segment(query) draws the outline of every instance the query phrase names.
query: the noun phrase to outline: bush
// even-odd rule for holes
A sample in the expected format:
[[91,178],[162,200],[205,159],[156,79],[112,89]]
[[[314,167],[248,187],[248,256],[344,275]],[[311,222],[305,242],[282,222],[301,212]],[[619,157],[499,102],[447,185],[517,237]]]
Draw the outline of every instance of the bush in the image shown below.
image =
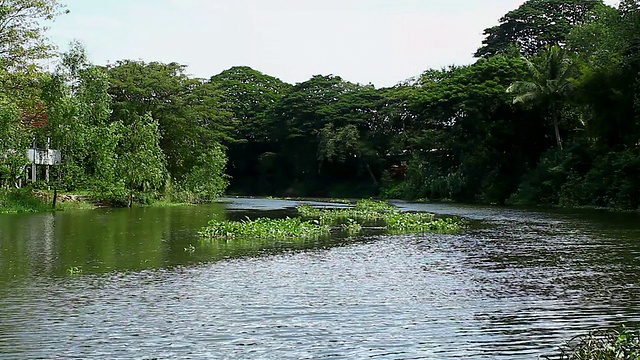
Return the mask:
[[599,157],[596,160],[594,166],[587,175],[585,181],[587,189],[592,200],[592,205],[624,209],[637,209],[640,205],[640,179],[637,174],[640,174],[640,156],[637,150],[629,150],[622,152],[611,152]]
[[49,205],[45,203],[34,195],[32,188],[27,188],[4,190],[0,190],[0,213],[13,213],[36,212],[46,211],[50,209]]

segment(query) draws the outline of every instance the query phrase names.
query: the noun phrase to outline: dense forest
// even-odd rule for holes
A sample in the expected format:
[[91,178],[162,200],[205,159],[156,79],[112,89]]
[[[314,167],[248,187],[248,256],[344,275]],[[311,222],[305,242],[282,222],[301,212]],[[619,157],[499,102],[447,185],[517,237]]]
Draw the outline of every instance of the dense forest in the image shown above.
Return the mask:
[[0,10],[0,186],[13,189],[26,175],[26,149],[32,146],[60,149],[64,162],[53,168],[49,183],[31,185],[69,191],[88,191],[94,196],[117,205],[149,202],[159,198],[193,202],[210,200],[222,194],[329,197],[379,197],[507,204],[606,207],[637,210],[640,205],[640,0],[622,0],[617,9],[597,0],[529,0],[497,20],[497,25],[484,31],[485,38],[477,51],[475,64],[430,70],[387,89],[351,83],[333,75],[320,75],[293,85],[245,66],[234,67],[205,80],[188,77],[182,64],[123,60],[103,67],[90,64],[82,46],[74,43],[67,52],[57,56],[59,65],[53,73],[38,68],[38,60],[55,55],[41,22],[65,15],[66,8],[56,1],[6,0]]

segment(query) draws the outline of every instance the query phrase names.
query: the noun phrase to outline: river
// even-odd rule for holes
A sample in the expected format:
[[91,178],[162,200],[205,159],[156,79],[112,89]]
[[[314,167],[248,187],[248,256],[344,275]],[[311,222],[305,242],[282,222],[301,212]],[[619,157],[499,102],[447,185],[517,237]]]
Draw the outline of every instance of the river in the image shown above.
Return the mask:
[[567,339],[592,329],[626,324],[640,326],[640,215],[592,211],[530,210],[452,205],[396,203],[401,209],[459,216],[468,220],[469,228],[459,235],[367,236],[292,243],[278,242],[265,247],[248,242],[202,243],[196,233],[210,219],[288,215],[297,202],[259,199],[229,199],[229,203],[204,206],[97,210],[0,216],[0,359],[498,359],[533,359],[552,352]]

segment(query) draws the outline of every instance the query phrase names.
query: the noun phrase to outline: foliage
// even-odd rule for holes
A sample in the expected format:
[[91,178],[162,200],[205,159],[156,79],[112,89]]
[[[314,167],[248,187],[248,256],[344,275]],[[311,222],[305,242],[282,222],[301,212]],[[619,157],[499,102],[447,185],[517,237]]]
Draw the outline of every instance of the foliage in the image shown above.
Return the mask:
[[186,177],[184,181],[184,189],[195,196],[198,201],[210,201],[221,196],[227,188],[229,181],[225,173],[225,168],[227,161],[226,155],[221,147],[215,147],[199,157],[197,162],[191,171]]
[[354,219],[350,218],[349,218],[345,224],[344,222],[341,226],[342,230],[350,236],[355,236],[362,232],[363,228],[363,226]]
[[564,98],[567,96],[572,87],[571,79],[573,67],[572,61],[560,47],[556,46],[552,46],[543,52],[537,59],[538,61],[535,63],[525,58],[524,60],[529,70],[531,81],[516,81],[509,86],[506,92],[516,94],[513,104],[524,103],[522,104],[541,103],[546,109],[545,113],[547,113],[553,124],[556,141],[559,148],[562,148],[562,143],[559,125],[560,120],[559,117]]
[[[529,0],[503,16],[497,26],[485,30],[486,37],[475,64],[427,70],[422,74],[388,89],[351,83],[335,75],[317,75],[294,86],[245,66],[233,67],[206,80],[188,77],[184,64],[122,60],[105,67],[91,65],[82,46],[73,42],[54,73],[42,73],[33,61],[51,54],[42,23],[65,11],[56,0],[6,0],[0,8],[0,131],[0,187],[14,187],[25,178],[25,149],[30,145],[60,149],[64,163],[51,169],[51,182],[37,186],[73,191],[91,190],[92,199],[122,206],[157,201],[210,201],[224,192],[228,184],[232,192],[252,195],[369,197],[379,196],[500,204],[505,202],[562,206],[599,206],[633,209],[640,207],[638,150],[640,135],[640,8],[637,0],[622,0],[617,9],[603,4],[601,0]],[[325,211],[323,221],[337,220],[356,231],[355,217],[377,219],[396,213],[396,209],[358,209]]]
[[190,172],[200,157],[221,142],[230,138],[230,114],[221,107],[220,91],[212,84],[198,79],[191,79],[185,73],[185,66],[174,62],[168,64],[125,60],[106,67],[110,79],[108,92],[113,100],[111,119],[128,125],[133,121],[148,114],[157,121],[160,138],[160,147],[165,155],[167,169],[173,178],[182,181],[184,176]]
[[3,69],[24,70],[33,66],[36,60],[52,57],[54,47],[44,35],[47,28],[42,24],[46,21],[51,21],[60,14],[67,12],[66,8],[56,0],[3,0],[0,4],[0,64]]
[[18,181],[28,162],[26,156],[26,152],[28,141],[28,133],[20,126],[18,109],[15,103],[0,94],[0,187],[17,187]]
[[260,218],[255,220],[233,221],[224,221],[212,220],[200,231],[200,235],[206,239],[231,239],[242,238],[266,240],[309,239],[313,239],[324,236],[329,235],[329,227],[308,221],[303,221],[299,218],[272,219],[268,218]]
[[83,271],[81,267],[75,266],[69,266],[71,267],[67,268],[67,274],[70,275],[78,275],[83,273]]
[[6,190],[4,189],[0,189],[0,214],[7,213],[20,213],[43,212],[51,209],[50,205],[46,204],[34,195],[31,188],[26,187],[26,188]]
[[394,234],[421,233],[458,233],[463,227],[462,222],[455,218],[435,219],[433,214],[425,213],[410,213],[400,211],[395,207],[383,202],[368,200],[360,200],[354,208],[321,209],[305,204],[298,207],[298,212],[305,218],[317,219],[320,224],[331,225],[340,225],[348,234],[353,235],[362,231],[363,225],[380,224],[385,231]]
[[631,330],[623,327],[621,330],[605,330],[595,331],[588,334],[578,336],[568,342],[561,348],[559,356],[543,356],[544,359],[573,360],[605,360],[614,359],[635,360],[640,359],[640,332]]
[[129,196],[129,205],[131,207],[134,197],[151,194],[152,199],[158,196],[154,193],[159,191],[164,184],[167,176],[165,158],[159,144],[160,136],[157,122],[149,115],[142,117],[135,116],[131,124],[125,127],[119,154],[117,171],[123,181]]
[[420,233],[454,234],[459,232],[463,226],[461,222],[457,218],[436,219],[434,220],[432,214],[416,213],[402,213],[394,211],[385,216],[388,231],[393,234]]
[[591,9],[604,6],[602,0],[528,0],[516,9],[509,12],[500,19],[500,25],[485,29],[484,33],[486,37],[481,48],[476,52],[475,57],[489,57],[494,55],[516,51],[528,56],[536,55],[546,47],[563,44],[573,27],[582,23],[591,15]]

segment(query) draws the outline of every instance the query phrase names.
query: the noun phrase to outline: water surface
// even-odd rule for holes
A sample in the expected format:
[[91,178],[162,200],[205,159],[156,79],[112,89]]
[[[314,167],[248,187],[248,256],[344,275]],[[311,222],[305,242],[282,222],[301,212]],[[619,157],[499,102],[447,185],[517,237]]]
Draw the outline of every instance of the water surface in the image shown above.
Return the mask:
[[[539,211],[465,206],[397,203],[402,209],[456,215],[469,219],[470,229],[459,235],[368,236],[352,239],[341,238],[303,242],[276,242],[264,247],[248,241],[202,243],[196,233],[210,219],[292,215],[289,208],[298,202],[260,199],[230,199],[228,204],[194,207],[122,209],[0,216],[0,359],[231,359],[316,359],[320,358],[431,359],[459,358],[482,359],[534,359],[553,350],[564,341],[591,328],[640,323],[640,220],[638,214],[617,214],[589,211]],[[82,268],[82,274],[68,275],[69,267]]]

